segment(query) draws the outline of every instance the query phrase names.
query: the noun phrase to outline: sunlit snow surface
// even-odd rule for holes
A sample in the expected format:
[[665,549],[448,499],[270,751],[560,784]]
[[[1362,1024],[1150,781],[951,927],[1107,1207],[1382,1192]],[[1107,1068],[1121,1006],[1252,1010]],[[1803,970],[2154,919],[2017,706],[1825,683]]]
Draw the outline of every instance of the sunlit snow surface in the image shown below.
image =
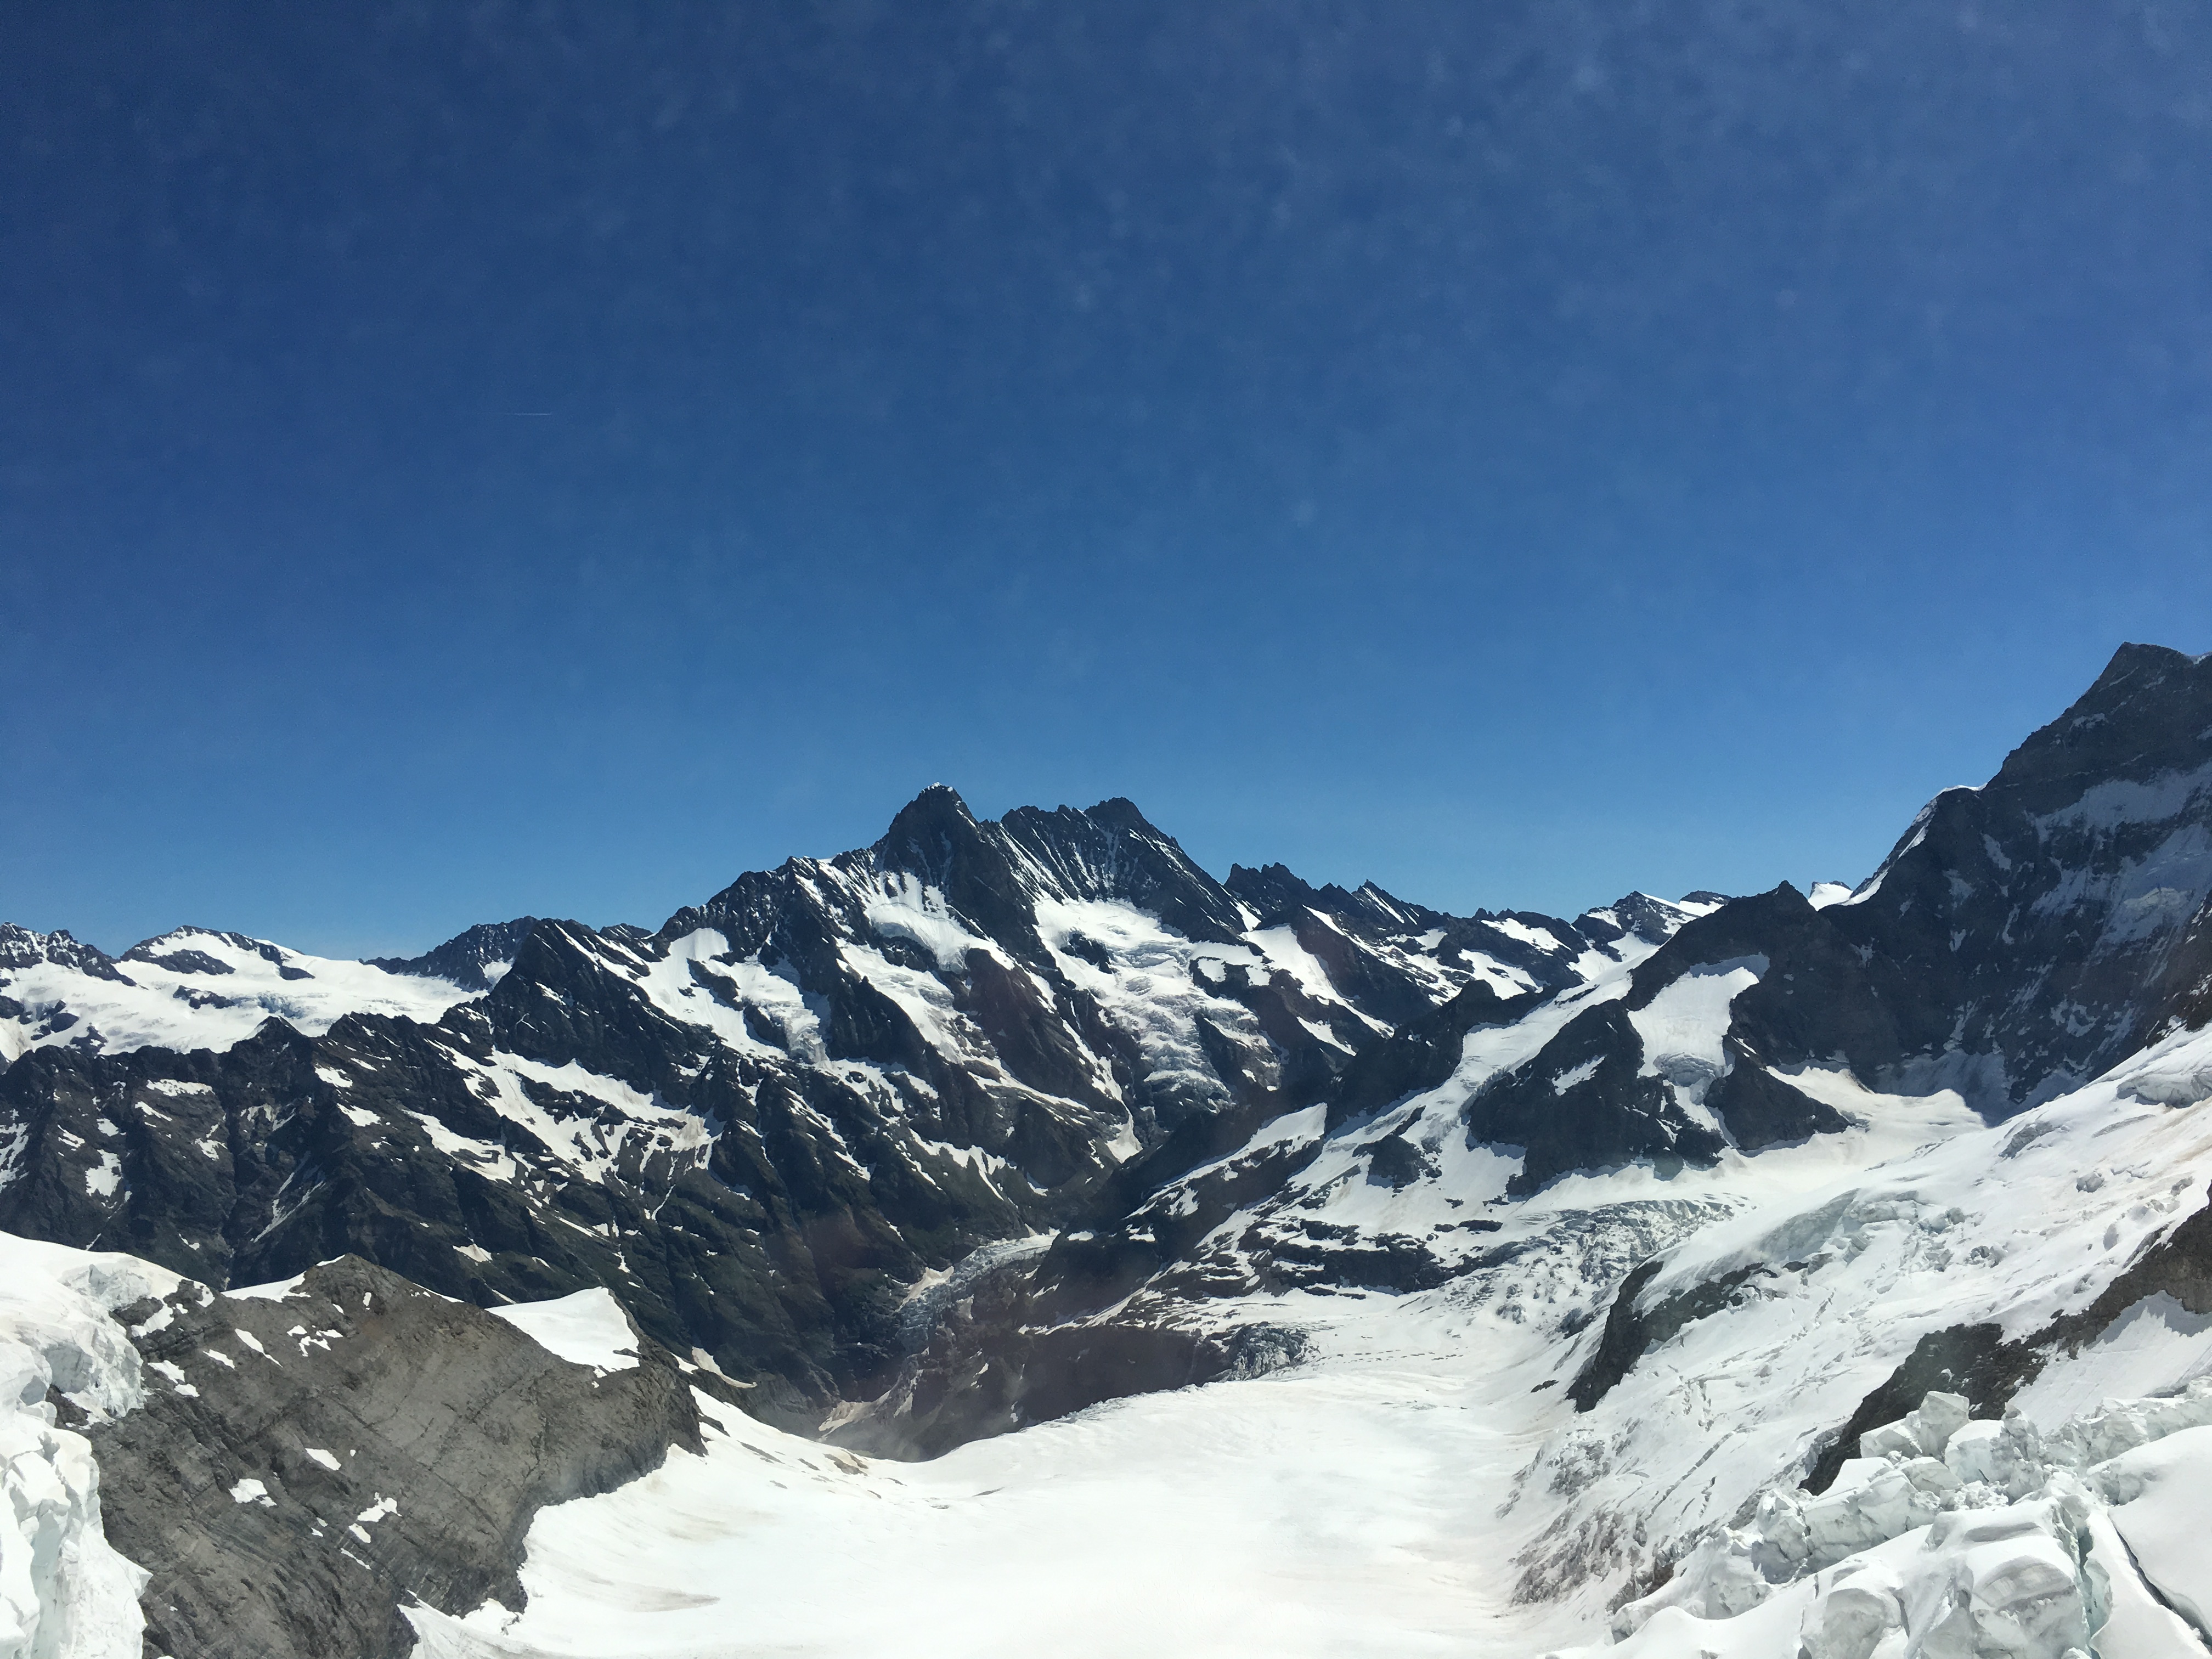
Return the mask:
[[[702,1458],[674,1452],[664,1469],[616,1493],[544,1511],[531,1535],[523,1615],[488,1607],[465,1622],[415,1609],[424,1659],[500,1655],[626,1656],[1014,1656],[1519,1654],[1588,1632],[1574,1616],[1512,1603],[1512,1554],[1551,1511],[1500,1515],[1520,1472],[1571,1413],[1551,1388],[1563,1347],[1554,1325],[1473,1279],[1416,1297],[1288,1295],[1244,1310],[1310,1329],[1317,1358],[1291,1372],[1121,1401],[918,1464],[865,1460],[767,1428],[710,1401],[702,1403],[725,1425]],[[1522,1211],[1530,1234],[1610,1200],[1722,1194],[1754,1168],[1772,1189],[1820,1186],[1856,1152],[1900,1150],[1965,1121],[1953,1103],[1896,1103],[1911,1121],[1882,1133],[1835,1138],[1668,1184],[1636,1171],[1565,1182]]]
[[1358,1655],[1461,1654],[1511,1645],[1502,1583],[1482,1562],[1496,1502],[1526,1448],[1497,1421],[1481,1383],[1412,1357],[1319,1375],[1255,1380],[1134,1400],[961,1449],[926,1465],[864,1462],[754,1423],[708,1401],[731,1432],[709,1434],[705,1457],[674,1452],[663,1469],[608,1497],[546,1510],[532,1532],[521,1619],[488,1608],[465,1623],[415,1609],[422,1655],[917,1656]]
[[[434,1022],[454,1005],[478,994],[442,980],[392,973],[366,963],[313,957],[268,943],[199,928],[182,928],[137,948],[155,960],[127,956],[112,964],[119,978],[101,977],[51,959],[0,971],[0,989],[27,1011],[21,1019],[0,1019],[0,1063],[9,1062],[31,1048],[83,1042],[106,1053],[154,1047],[225,1049],[251,1036],[272,1015],[311,1035],[319,1035],[347,1013],[362,1012]],[[46,1030],[43,1015],[61,1010],[76,1018],[57,1030]]]
[[559,1298],[491,1308],[490,1312],[517,1328],[550,1352],[574,1364],[592,1366],[601,1374],[637,1367],[636,1338],[619,1304],[606,1288],[597,1285]]

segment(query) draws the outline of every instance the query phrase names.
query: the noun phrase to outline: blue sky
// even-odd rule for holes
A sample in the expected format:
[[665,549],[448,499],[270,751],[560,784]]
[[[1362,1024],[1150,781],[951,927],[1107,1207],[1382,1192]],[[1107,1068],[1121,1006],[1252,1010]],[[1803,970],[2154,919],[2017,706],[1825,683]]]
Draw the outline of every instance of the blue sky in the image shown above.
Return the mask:
[[1863,876],[1935,788],[1981,779],[2130,638],[2212,650],[2212,21],[2180,5],[1741,5],[1268,4],[15,8],[0,28],[0,915],[121,945],[186,921],[344,954],[422,947],[473,921],[528,912],[654,923],[747,868],[867,842],[922,784],[951,781],[980,813],[1127,794],[1212,871],[1263,860],[1449,907],[1578,908],[1619,894]]

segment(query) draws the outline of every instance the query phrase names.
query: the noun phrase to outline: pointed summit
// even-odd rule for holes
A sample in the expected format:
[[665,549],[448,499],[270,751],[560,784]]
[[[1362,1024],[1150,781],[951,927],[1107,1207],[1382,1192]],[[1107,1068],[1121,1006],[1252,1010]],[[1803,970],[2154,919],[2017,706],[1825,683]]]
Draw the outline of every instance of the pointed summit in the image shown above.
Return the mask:
[[978,823],[957,791],[942,782],[930,784],[895,816],[877,848],[894,850],[895,858],[912,848],[926,866],[943,859],[943,850],[976,836]]
[[2012,795],[2021,810],[2043,815],[2070,805],[2092,787],[2117,781],[2147,782],[2166,773],[2195,773],[2212,764],[2212,655],[2192,657],[2169,647],[2129,643],[2121,645],[2095,683],[2055,720],[2039,729],[2013,750],[1986,788]]
[[955,789],[941,783],[931,784],[898,813],[869,854],[878,869],[903,872],[940,891],[947,906],[985,933],[1025,958],[1041,952],[1024,886],[995,825],[980,824]]

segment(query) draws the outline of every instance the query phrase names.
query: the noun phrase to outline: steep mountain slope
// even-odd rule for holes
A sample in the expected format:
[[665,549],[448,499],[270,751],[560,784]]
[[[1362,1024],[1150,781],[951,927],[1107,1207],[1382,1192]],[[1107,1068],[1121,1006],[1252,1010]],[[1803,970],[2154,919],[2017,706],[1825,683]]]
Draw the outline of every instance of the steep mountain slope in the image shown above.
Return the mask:
[[[1237,1321],[1210,1303],[1301,1283],[1419,1290],[1526,1249],[1524,1201],[1574,1175],[1642,1164],[1662,1179],[1875,1122],[1868,1098],[1958,1094],[1992,1121],[2068,1089],[2154,1040],[2212,1014],[2212,659],[2130,645],[2074,707],[2021,745],[1985,788],[1944,792],[1860,889],[1814,904],[1786,884],[1763,896],[1624,915],[1593,913],[1566,988],[1513,1000],[1474,987],[1368,1048],[1310,1106],[1176,1168],[1152,1159],[1124,1176],[1122,1218],[1060,1237],[1047,1255],[1002,1269],[969,1324],[950,1323],[901,1385],[839,1431],[855,1444],[890,1451],[908,1435],[934,1449],[970,1431],[905,1421],[948,1393],[988,1423],[1020,1420],[1019,1407],[948,1385],[994,1366],[997,1388],[1018,1394],[1022,1352],[1067,1346],[1073,1332],[1148,1328],[1237,1353]],[[1679,1212],[1668,1229],[1693,1230],[1727,1212],[1717,1200]],[[1253,1334],[1271,1352],[1297,1345],[1271,1318]],[[1600,1283],[1626,1265],[1600,1250],[1587,1270]]]
[[148,1650],[188,1659],[290,1659],[303,1654],[405,1656],[414,1644],[402,1601],[465,1610],[500,1597],[519,1603],[523,1531],[539,1506],[611,1489],[656,1467],[672,1446],[700,1450],[698,1404],[668,1354],[635,1335],[608,1302],[616,1335],[585,1364],[563,1352],[557,1328],[534,1340],[528,1322],[498,1319],[349,1257],[285,1283],[220,1297],[190,1281],[119,1312],[145,1364],[137,1409],[94,1419],[85,1431],[100,1464],[106,1538],[149,1576],[142,1595]]
[[1851,1059],[1900,1082],[1952,1078],[1996,1113],[2075,1087],[2181,1021],[2201,1024],[2212,1005],[2212,658],[2126,645],[2080,701],[2014,751],[1987,786],[1945,791],[1924,810],[1881,867],[1850,900],[1823,913],[1867,964],[1872,996],[1895,1023],[1896,1054],[1870,1043]]
[[[870,849],[746,876],[653,933],[532,921],[477,928],[417,960],[337,969],[254,940],[175,934],[110,960],[61,936],[19,935],[16,976],[48,1030],[0,1077],[10,1153],[0,1226],[84,1247],[118,1247],[217,1284],[264,1281],[353,1251],[447,1294],[487,1304],[609,1285],[657,1340],[754,1388],[757,1409],[798,1424],[879,1389],[915,1339],[911,1297],[981,1246],[1038,1237],[1107,1200],[1121,1170],[1159,1149],[1226,1139],[1316,1094],[1403,1021],[1474,998],[1524,997],[1574,982],[1580,934],[1548,917],[1448,918],[1369,890],[1313,891],[1279,868],[1215,883],[1124,801],[977,823],[950,789],[930,789]],[[289,1020],[197,989],[267,970],[325,999]],[[136,999],[160,1003],[167,1041],[123,1018]],[[362,1004],[414,996],[416,1018]]]
[[7,1504],[0,1525],[0,1650],[14,1659],[296,1659],[301,1655],[400,1657],[416,1645],[402,1604],[469,1610],[492,1595],[522,1601],[516,1575],[529,1522],[541,1505],[610,1490],[658,1466],[671,1449],[702,1450],[700,1401],[667,1355],[636,1335],[605,1291],[486,1315],[354,1259],[329,1263],[289,1282],[222,1294],[136,1259],[0,1237],[0,1426]]

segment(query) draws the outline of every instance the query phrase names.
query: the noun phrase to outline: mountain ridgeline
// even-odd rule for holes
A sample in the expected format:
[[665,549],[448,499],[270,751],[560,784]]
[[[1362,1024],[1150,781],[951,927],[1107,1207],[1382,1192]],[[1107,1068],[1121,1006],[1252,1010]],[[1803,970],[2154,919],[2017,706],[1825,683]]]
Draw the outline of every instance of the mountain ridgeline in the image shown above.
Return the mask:
[[[2212,1018],[2212,660],[2128,645],[2074,707],[2020,746],[1986,786],[1940,794],[1855,893],[1633,896],[1580,916],[1438,913],[1379,890],[1311,886],[1276,864],[1212,878],[1125,799],[977,821],[950,788],[925,790],[869,848],[748,874],[653,931],[531,918],[476,927],[420,957],[333,964],[237,935],[185,928],[112,958],[68,936],[0,927],[0,1229],[78,1247],[126,1251],[218,1288],[283,1279],[348,1255],[457,1300],[489,1307],[605,1286],[671,1364],[759,1416],[877,1451],[922,1455],[1127,1393],[1267,1369],[1297,1355],[1294,1323],[1206,1317],[1208,1306],[1273,1291],[1410,1291],[1493,1265],[1515,1205],[1596,1170],[1707,1165],[1850,1130],[1857,1120],[1832,1079],[1895,1095],[1954,1089],[1994,1120],[2072,1087],[2159,1036]],[[1698,1218],[1629,1206],[1581,1272],[1617,1277]]]

